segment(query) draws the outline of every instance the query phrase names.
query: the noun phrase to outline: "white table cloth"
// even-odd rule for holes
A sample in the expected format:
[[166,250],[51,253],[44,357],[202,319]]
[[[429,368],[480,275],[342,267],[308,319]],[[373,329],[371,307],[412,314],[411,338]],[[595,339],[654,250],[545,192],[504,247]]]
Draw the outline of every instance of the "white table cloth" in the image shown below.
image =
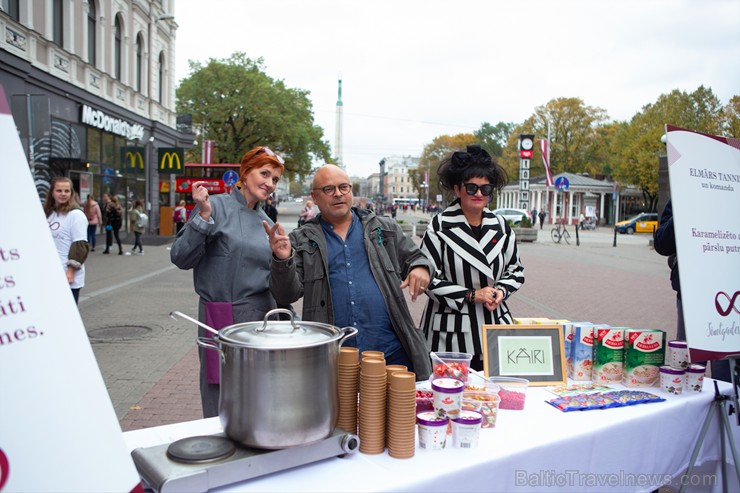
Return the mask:
[[[642,389],[665,398],[663,402],[600,410],[562,412],[544,401],[556,397],[543,388],[529,388],[524,411],[500,410],[495,429],[482,429],[479,448],[469,450],[452,448],[436,451],[417,449],[414,458],[404,460],[391,458],[388,454],[366,455],[358,452],[343,458],[333,458],[221,488],[215,491],[244,492],[293,491],[318,492],[372,491],[447,492],[451,491],[518,492],[575,492],[579,491],[650,492],[680,476],[688,467],[690,456],[714,397],[713,380],[706,378],[703,392],[692,392],[677,396],[665,394],[656,388]],[[190,436],[222,432],[218,418],[207,419],[127,432],[123,435],[130,450],[167,443]],[[696,483],[688,491],[719,491],[722,479],[717,476],[716,463],[721,459],[718,417],[714,416],[697,462],[706,466],[691,480]],[[733,492],[738,490],[734,467],[730,464],[727,475]],[[736,443],[740,434],[734,414],[729,419]],[[722,393],[729,395],[732,391],[730,383],[718,382]],[[732,455],[728,447],[726,457],[732,462]]]

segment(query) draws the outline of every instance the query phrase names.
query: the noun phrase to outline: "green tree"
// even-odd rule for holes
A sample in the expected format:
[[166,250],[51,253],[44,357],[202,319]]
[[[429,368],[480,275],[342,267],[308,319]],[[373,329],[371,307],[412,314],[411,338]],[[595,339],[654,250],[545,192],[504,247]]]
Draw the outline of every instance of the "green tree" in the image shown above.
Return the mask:
[[734,95],[727,104],[723,109],[722,120],[722,135],[735,138],[740,138],[740,95]]
[[[190,72],[177,89],[177,112],[193,114],[194,127],[201,127],[206,138],[215,141],[218,162],[238,163],[245,152],[256,146],[268,145],[285,159],[286,171],[289,177],[309,175],[314,159],[331,162],[330,145],[324,140],[322,128],[314,124],[312,105],[305,90],[288,88],[282,80],[275,80],[265,73],[263,59],[251,60],[243,52],[237,52],[225,59],[210,59],[205,65],[199,62],[189,61]],[[192,150],[193,158],[199,160],[201,145]]]
[[[421,194],[425,193],[422,185],[424,173],[429,171],[429,192],[430,202],[435,202],[436,196],[440,192],[439,181],[437,177],[437,171],[441,161],[453,152],[467,149],[467,145],[476,143],[476,136],[469,133],[462,133],[453,136],[445,135],[436,137],[431,143],[426,145],[419,160],[419,165],[418,170],[409,173],[413,184]],[[423,194],[421,198],[425,198]]]
[[665,153],[665,147],[661,139],[665,132],[665,125],[669,124],[688,129],[717,135],[722,132],[723,118],[723,109],[719,100],[710,89],[701,86],[692,93],[676,90],[660,96],[655,103],[647,104],[633,117],[629,123],[620,127],[616,134],[613,148],[619,159],[614,169],[613,178],[620,182],[633,184],[639,188],[650,211],[656,211],[658,196],[658,155]]
[[[581,173],[586,172],[593,175],[602,174],[602,170],[595,158],[599,153],[599,129],[608,119],[606,111],[600,108],[588,106],[579,98],[568,98],[562,97],[550,101],[544,105],[537,107],[531,116],[521,124],[516,126],[510,135],[501,160],[502,165],[513,179],[519,176],[518,138],[520,134],[534,134],[536,141],[548,138],[548,121],[550,130],[550,167],[553,175],[562,172]],[[532,174],[544,174],[541,153],[537,144],[531,164]]]
[[473,133],[478,143],[493,156],[500,158],[503,154],[507,141],[515,126],[515,123],[504,122],[500,122],[493,126],[487,122],[483,122],[478,130]]

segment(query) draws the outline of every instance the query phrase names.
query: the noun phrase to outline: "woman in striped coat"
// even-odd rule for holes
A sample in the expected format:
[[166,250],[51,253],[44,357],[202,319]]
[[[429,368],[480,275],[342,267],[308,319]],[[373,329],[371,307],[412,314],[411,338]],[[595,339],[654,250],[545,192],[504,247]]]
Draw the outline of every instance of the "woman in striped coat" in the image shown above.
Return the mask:
[[524,282],[523,266],[520,261],[514,233],[503,218],[494,214],[488,208],[494,189],[500,190],[507,182],[506,173],[487,152],[477,145],[469,145],[466,152],[456,152],[441,163],[438,172],[440,186],[453,193],[457,197],[443,212],[432,219],[423,238],[421,249],[438,267],[427,292],[429,298],[422,317],[421,325],[430,348],[434,351],[450,351],[472,353],[471,367],[478,370],[483,370],[481,328],[482,324],[509,324],[514,322],[505,302]]

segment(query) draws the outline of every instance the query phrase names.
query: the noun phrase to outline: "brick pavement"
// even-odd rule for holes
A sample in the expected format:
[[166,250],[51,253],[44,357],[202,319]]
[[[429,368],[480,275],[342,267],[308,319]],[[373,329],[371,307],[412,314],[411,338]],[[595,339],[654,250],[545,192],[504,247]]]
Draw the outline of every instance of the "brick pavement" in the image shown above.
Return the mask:
[[[507,303],[515,317],[543,317],[608,323],[617,326],[660,328],[668,331],[668,338],[675,336],[675,297],[668,279],[669,271],[665,261],[650,248],[647,236],[620,237],[616,248],[612,246],[612,236],[609,230],[590,232],[582,236],[581,246],[556,245],[549,239],[549,229],[543,229],[537,242],[520,244],[522,260],[525,266],[526,284]],[[197,383],[198,361],[191,326],[177,334],[181,357],[168,359],[169,370],[156,372],[145,382],[151,387],[123,413],[118,405],[119,418],[124,431],[198,419],[202,417]],[[421,299],[415,303],[409,301],[412,314],[418,322],[425,302]],[[195,307],[195,298],[191,301],[180,300],[183,307]],[[300,314],[300,301],[294,306]],[[167,249],[163,246],[149,249]]]

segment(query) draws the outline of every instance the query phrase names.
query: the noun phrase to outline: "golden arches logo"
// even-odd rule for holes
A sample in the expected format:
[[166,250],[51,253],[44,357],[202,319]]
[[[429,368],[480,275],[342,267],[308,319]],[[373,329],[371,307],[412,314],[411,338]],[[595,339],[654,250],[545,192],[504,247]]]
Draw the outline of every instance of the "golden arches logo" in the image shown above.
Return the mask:
[[137,169],[137,162],[138,164],[138,168],[144,170],[144,160],[141,152],[137,150],[138,151],[127,151],[125,154],[125,160],[127,160],[130,166],[128,167],[131,169]]
[[180,157],[177,152],[166,152],[161,155],[160,159],[159,168],[161,170],[172,170],[174,165],[174,169],[178,171],[182,169],[182,162]]

